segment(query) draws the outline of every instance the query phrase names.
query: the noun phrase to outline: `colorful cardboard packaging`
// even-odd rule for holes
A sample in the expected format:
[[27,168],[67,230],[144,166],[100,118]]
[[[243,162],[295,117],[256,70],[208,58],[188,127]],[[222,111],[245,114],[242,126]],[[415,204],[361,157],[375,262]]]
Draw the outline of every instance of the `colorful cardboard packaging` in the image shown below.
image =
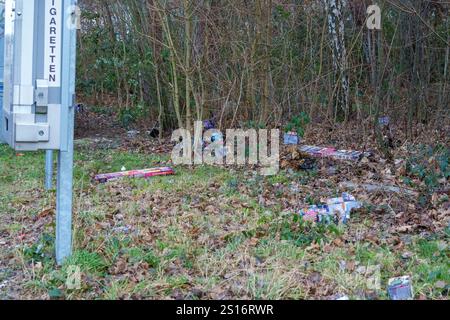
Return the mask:
[[300,211],[300,215],[302,216],[304,220],[309,221],[320,223],[334,223],[339,224],[341,223],[346,224],[350,218],[351,211],[362,207],[362,204],[355,199],[352,195],[345,193],[341,196],[343,197],[329,199],[326,204],[322,205],[317,205],[311,206]]

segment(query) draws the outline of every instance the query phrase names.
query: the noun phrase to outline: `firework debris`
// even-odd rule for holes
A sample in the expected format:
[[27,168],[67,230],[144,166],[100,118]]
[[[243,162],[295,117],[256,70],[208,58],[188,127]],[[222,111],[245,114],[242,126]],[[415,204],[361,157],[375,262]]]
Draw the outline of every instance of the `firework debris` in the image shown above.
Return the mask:
[[157,176],[161,176],[174,175],[175,173],[173,169],[169,167],[165,167],[161,168],[155,168],[139,170],[124,171],[122,172],[102,174],[96,175],[94,179],[100,183],[104,183],[115,180],[128,177],[131,178],[149,178]]
[[362,204],[356,200],[356,198],[349,194],[345,193],[341,196],[343,197],[328,199],[325,204],[321,205],[314,205],[310,207],[300,211],[300,215],[302,216],[305,221],[310,221],[320,223],[331,223],[333,222],[337,224],[342,223],[346,224],[350,218],[351,211],[354,209],[358,209],[362,207]]
[[402,276],[404,277],[393,278],[389,280],[388,287],[388,293],[392,301],[393,300],[412,300],[414,296],[413,291],[411,279],[409,276]]
[[313,157],[322,158],[331,158],[337,160],[341,160],[358,161],[365,157],[370,157],[373,155],[369,152],[365,152],[348,150],[338,150],[332,147],[324,147],[310,146],[307,145],[300,147],[300,151],[309,155]]

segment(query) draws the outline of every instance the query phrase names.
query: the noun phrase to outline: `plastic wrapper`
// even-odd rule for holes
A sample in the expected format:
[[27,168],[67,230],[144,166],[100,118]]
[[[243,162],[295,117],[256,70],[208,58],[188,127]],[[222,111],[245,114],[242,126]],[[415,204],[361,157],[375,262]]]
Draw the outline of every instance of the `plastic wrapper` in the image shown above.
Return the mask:
[[389,280],[388,287],[388,293],[392,301],[393,300],[412,300],[414,295],[413,292],[412,284],[411,279],[409,276],[402,276],[404,277],[393,278]]
[[284,144],[287,145],[298,145],[300,141],[300,139],[297,133],[293,132],[289,132],[284,134]]

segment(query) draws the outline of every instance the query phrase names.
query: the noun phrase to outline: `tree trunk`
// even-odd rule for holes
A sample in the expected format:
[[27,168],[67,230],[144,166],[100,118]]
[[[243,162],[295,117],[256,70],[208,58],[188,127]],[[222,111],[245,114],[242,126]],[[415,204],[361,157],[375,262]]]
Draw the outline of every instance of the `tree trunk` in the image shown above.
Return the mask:
[[344,113],[345,120],[348,120],[349,109],[350,107],[349,103],[350,91],[348,72],[347,52],[345,40],[344,12],[347,0],[324,0],[328,19],[328,27],[332,45],[333,59],[333,64],[335,72],[336,88],[334,96],[334,113]]

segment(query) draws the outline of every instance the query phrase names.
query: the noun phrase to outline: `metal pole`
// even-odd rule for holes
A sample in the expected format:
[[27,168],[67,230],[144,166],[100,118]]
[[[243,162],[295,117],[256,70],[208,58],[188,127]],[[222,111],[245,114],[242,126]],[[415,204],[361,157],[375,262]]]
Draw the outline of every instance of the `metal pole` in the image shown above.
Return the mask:
[[58,264],[61,265],[65,259],[71,256],[72,252],[72,225],[73,181],[73,150],[69,145],[69,151],[60,151],[58,155],[58,165],[57,188],[57,206],[56,229],[56,259]]
[[73,151],[74,129],[74,104],[75,82],[76,54],[76,24],[74,20],[76,0],[63,0],[63,29],[62,52],[62,81],[61,86],[62,108],[68,110],[67,144],[67,148],[63,148],[58,155],[57,205],[56,230],[56,259],[58,264],[61,265],[65,259],[71,256],[72,252],[72,230],[73,176]]
[[4,61],[4,34],[5,24],[4,20],[5,12],[5,5],[4,3],[0,3],[0,12],[3,16],[3,20],[1,20],[0,31],[0,145],[5,143],[4,139],[3,138],[3,115],[2,117],[3,109],[3,95]]
[[51,190],[53,186],[53,151],[51,150],[47,150],[46,153],[45,173],[45,187],[47,191]]

